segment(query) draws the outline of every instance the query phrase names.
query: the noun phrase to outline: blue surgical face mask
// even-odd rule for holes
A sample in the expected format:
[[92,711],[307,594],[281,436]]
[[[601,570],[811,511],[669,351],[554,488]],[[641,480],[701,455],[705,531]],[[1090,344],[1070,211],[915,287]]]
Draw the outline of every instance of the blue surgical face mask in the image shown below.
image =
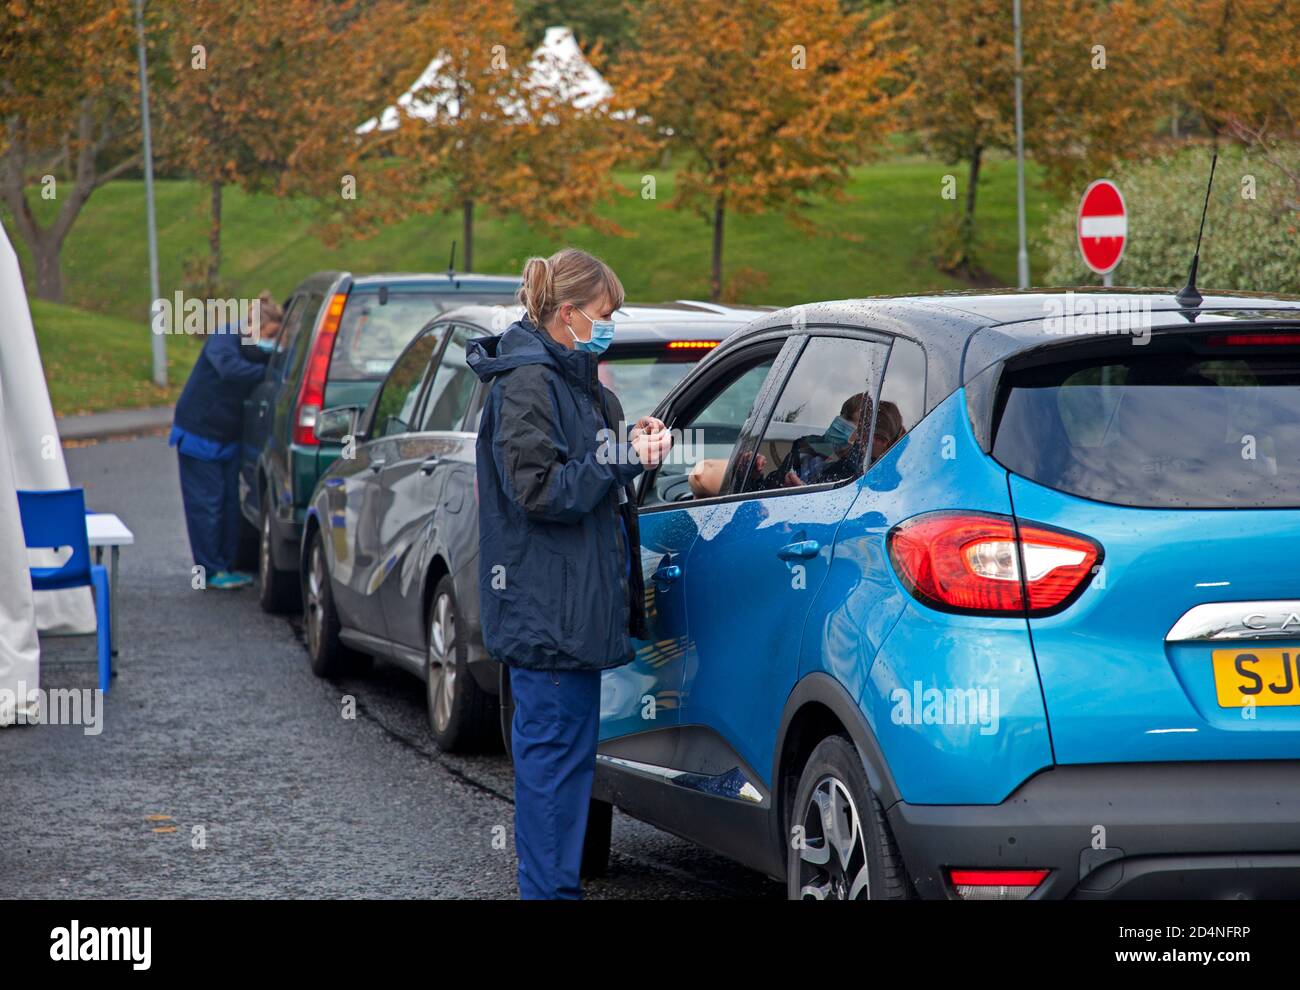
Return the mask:
[[598,354],[603,353],[609,346],[614,336],[615,330],[614,320],[595,320],[579,309],[582,314],[591,322],[592,329],[590,339],[585,341],[578,339],[570,326],[568,328],[571,335],[574,339],[576,348],[580,350]]
[[276,345],[274,339],[259,339],[256,344],[259,350],[267,353],[274,352]]
[[854,430],[854,424],[842,416],[836,416],[824,433],[825,439],[837,447],[847,444]]

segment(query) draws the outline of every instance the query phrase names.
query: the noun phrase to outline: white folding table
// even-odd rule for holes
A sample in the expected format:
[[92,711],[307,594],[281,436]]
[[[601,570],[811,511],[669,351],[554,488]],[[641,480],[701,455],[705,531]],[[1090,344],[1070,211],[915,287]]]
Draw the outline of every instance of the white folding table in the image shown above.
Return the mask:
[[117,629],[117,584],[120,547],[134,544],[134,535],[116,515],[111,513],[87,513],[86,522],[89,545],[94,549],[96,564],[102,564],[104,547],[110,548],[109,586],[110,590],[110,651],[113,656],[117,655],[116,643]]

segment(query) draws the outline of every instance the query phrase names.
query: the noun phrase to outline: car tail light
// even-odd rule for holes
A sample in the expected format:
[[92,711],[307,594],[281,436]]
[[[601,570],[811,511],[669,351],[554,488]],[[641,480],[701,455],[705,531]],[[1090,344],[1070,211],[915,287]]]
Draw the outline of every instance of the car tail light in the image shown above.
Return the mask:
[[1081,535],[1035,523],[1015,520],[1008,516],[980,512],[942,511],[915,517],[891,529],[887,541],[890,558],[904,586],[917,600],[942,611],[978,614],[1014,614],[1045,615],[1065,607],[1085,587],[1102,555],[1101,544]]
[[669,350],[710,349],[715,348],[719,342],[715,340],[676,340],[668,342],[667,347]]
[[1044,869],[1007,870],[949,869],[950,880],[959,898],[966,900],[1023,900],[1035,891],[1050,872]]
[[1265,332],[1261,333],[1233,333],[1210,336],[1209,340],[1210,346],[1239,346],[1246,347],[1269,346],[1293,346],[1300,345],[1300,333],[1294,332]]
[[320,442],[315,433],[316,421],[324,402],[325,387],[334,344],[347,298],[347,293],[336,293],[330,299],[324,320],[313,343],[306,370],[294,411],[293,443],[307,446],[318,446]]

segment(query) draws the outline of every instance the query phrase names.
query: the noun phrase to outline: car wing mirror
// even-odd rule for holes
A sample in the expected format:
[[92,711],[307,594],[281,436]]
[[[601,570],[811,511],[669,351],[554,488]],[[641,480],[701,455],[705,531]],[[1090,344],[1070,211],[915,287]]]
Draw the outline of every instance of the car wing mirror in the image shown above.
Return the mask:
[[350,437],[356,438],[357,425],[362,409],[358,406],[350,405],[330,408],[319,413],[315,426],[315,435],[319,440],[343,443]]

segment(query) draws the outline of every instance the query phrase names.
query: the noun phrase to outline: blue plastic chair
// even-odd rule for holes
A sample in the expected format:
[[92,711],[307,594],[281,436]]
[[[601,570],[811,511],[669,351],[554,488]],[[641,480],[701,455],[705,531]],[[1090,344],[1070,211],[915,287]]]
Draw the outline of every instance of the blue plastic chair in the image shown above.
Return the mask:
[[108,573],[104,566],[92,563],[86,527],[86,513],[83,488],[61,490],[17,492],[26,547],[34,549],[72,547],[71,557],[60,567],[30,567],[32,586],[35,591],[92,586],[96,605],[99,689],[108,693],[112,671],[111,663],[110,608]]

